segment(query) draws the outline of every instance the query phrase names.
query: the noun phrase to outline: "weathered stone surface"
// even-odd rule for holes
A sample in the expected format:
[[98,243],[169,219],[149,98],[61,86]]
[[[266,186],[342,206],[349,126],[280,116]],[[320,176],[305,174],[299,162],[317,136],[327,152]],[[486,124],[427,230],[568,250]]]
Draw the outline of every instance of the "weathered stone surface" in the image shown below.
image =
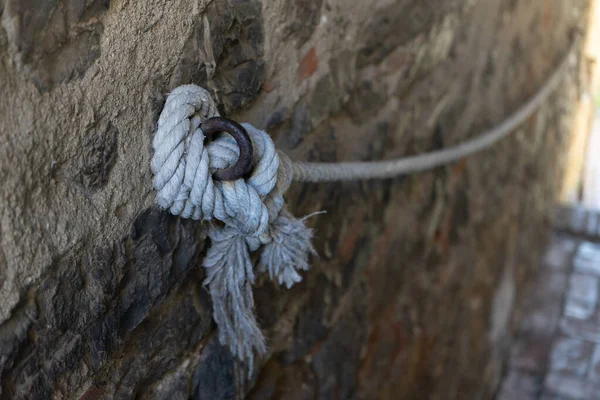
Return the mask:
[[100,188],[108,182],[110,172],[115,164],[117,156],[117,147],[118,133],[115,127],[109,122],[104,122],[102,125],[92,128],[84,139],[80,155],[79,164],[75,167],[76,171],[74,179],[86,189],[91,190]]
[[197,266],[202,248],[197,241],[198,227],[149,209],[136,219],[132,236],[107,248],[100,248],[81,257],[69,255],[55,263],[52,274],[30,293],[31,299],[19,308],[3,329],[0,359],[2,368],[2,398],[48,398],[60,394],[66,396],[90,386],[90,377],[95,377],[91,390],[114,394],[115,398],[129,398],[137,391],[140,380],[153,383],[175,366],[179,358],[201,341],[211,326],[207,294],[201,289]]
[[208,5],[202,18],[198,18],[193,30],[184,47],[178,64],[170,82],[171,87],[190,82],[212,89],[216,98],[225,112],[229,113],[247,105],[256,97],[264,81],[264,63],[263,58],[264,37],[262,23],[261,6],[259,1],[217,0]]
[[55,84],[67,81],[75,77],[80,78],[91,64],[100,54],[100,40],[103,30],[101,19],[109,6],[109,0],[69,0],[65,1],[51,0],[7,0],[4,9],[2,23],[8,35],[10,45],[16,61],[32,79],[38,89],[45,91],[51,89]]
[[[3,1],[0,55],[0,221],[0,298],[0,398],[240,398],[269,399],[358,398],[492,398],[507,351],[507,336],[515,327],[512,309],[521,310],[519,295],[540,255],[557,185],[571,102],[577,97],[574,69],[559,92],[524,127],[528,134],[511,136],[484,153],[431,172],[377,182],[294,185],[288,194],[290,209],[299,215],[327,209],[328,214],[310,218],[318,254],[303,282],[288,291],[261,279],[255,290],[258,316],[269,342],[269,353],[246,383],[242,369],[217,342],[200,266],[204,244],[202,223],[180,220],[154,210],[150,168],[151,139],[166,93],[179,84],[193,82],[208,86],[226,114],[268,128],[279,146],[296,159],[326,161],[379,159],[414,154],[452,145],[500,121],[538,89],[569,46],[570,33],[582,20],[587,2],[494,0],[484,2],[435,0],[290,2],[286,0],[146,1]],[[18,24],[27,17],[35,24]]]
[[286,8],[283,12],[286,17],[286,23],[283,29],[290,38],[297,41],[296,46],[301,47],[310,38],[321,19],[321,9],[323,4],[323,0],[295,0],[286,3]]
[[[459,9],[461,1],[426,0],[420,2],[404,1],[378,9],[370,15],[369,22],[363,29],[364,36],[362,46],[357,59],[357,66],[362,67],[378,63],[382,61],[396,49],[408,43],[421,34],[427,33],[438,19],[448,14],[454,9]],[[402,26],[404,29],[398,30],[398,26]]]

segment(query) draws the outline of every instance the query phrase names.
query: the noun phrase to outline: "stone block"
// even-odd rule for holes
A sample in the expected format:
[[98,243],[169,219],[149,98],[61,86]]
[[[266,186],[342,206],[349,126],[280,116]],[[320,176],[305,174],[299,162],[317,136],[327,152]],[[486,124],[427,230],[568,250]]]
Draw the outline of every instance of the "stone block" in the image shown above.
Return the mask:
[[600,345],[596,345],[594,351],[592,355],[588,373],[588,378],[596,385],[600,385]]
[[566,298],[565,305],[564,316],[582,319],[588,319],[593,315],[597,307],[598,297],[598,287],[599,281],[597,277],[589,275],[575,274],[570,277],[569,287]]
[[578,207],[574,207],[571,211],[569,226],[570,230],[575,233],[584,233],[586,229],[587,225],[587,218],[588,214],[586,210],[582,208]]
[[586,234],[589,236],[596,236],[597,231],[600,227],[600,214],[596,212],[588,212],[588,219],[587,223]]
[[600,277],[600,244],[589,242],[584,242],[580,244],[575,256],[574,263],[575,271],[581,273],[589,273]]
[[552,348],[550,359],[549,370],[553,372],[560,372],[582,377],[586,374],[594,348],[594,343],[566,337],[562,337],[556,340]]
[[600,343],[600,325],[596,317],[585,320],[569,317],[563,317],[560,322],[560,332],[565,335],[576,338],[589,341],[596,343]]
[[554,234],[551,239],[550,243],[544,257],[544,265],[554,270],[565,272],[569,269],[576,246],[576,241],[572,238],[567,236]]
[[594,390],[591,383],[581,378],[566,374],[560,373],[550,373],[546,378],[544,384],[546,390],[553,394],[566,397],[570,399],[587,400],[591,400],[595,397],[592,397]]

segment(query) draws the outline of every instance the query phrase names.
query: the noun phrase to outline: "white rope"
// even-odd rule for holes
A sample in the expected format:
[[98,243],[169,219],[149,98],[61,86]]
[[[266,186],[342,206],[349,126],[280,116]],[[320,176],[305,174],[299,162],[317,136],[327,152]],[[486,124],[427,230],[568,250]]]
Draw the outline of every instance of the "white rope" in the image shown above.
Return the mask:
[[237,161],[239,150],[233,138],[223,133],[207,144],[201,128],[202,120],[218,115],[215,103],[204,89],[194,85],[179,86],[169,95],[159,119],[153,142],[154,152],[151,163],[157,204],[175,215],[212,222],[207,232],[212,244],[208,250],[203,264],[207,275],[205,283],[209,288],[213,303],[213,315],[219,329],[219,340],[252,371],[255,353],[266,354],[266,343],[255,318],[252,288],[255,278],[250,252],[261,251],[257,268],[259,272],[267,273],[271,279],[288,288],[301,280],[300,271],[309,269],[308,256],[314,252],[311,242],[313,232],[305,226],[304,219],[296,219],[286,210],[283,196],[292,180],[318,182],[339,180],[385,178],[428,169],[449,163],[486,148],[513,131],[535,111],[559,84],[569,59],[568,55],[543,88],[519,110],[503,123],[480,136],[455,147],[418,156],[378,162],[318,163],[294,163],[283,153],[276,150],[268,134],[248,124],[243,124],[253,144],[253,168],[249,177],[232,181],[213,180],[213,173],[217,170],[229,167]]
[[302,279],[297,271],[308,269],[308,255],[314,251],[311,244],[312,231],[306,227],[303,220],[297,220],[285,209],[283,195],[291,183],[291,164],[288,158],[277,152],[270,136],[248,124],[243,124],[253,144],[253,168],[249,178],[232,181],[213,180],[213,171],[234,165],[239,155],[239,148],[231,136],[222,134],[206,145],[201,123],[206,119],[218,115],[216,107],[208,92],[196,85],[186,85],[177,88],[169,95],[160,116],[153,142],[154,153],[151,162],[157,204],[175,215],[196,220],[219,221],[223,224],[212,224],[207,233],[212,243],[204,260],[207,276],[205,281],[213,300],[213,316],[219,328],[219,340],[252,371],[255,352],[262,356],[266,351],[265,341],[255,317],[252,288],[255,278],[250,252],[262,249],[258,267],[260,272],[268,272],[271,279],[288,287]]
[[215,219],[228,224],[233,224],[244,233],[259,235],[267,229],[268,217],[268,210],[261,200],[275,187],[279,161],[271,139],[267,134],[249,125],[244,126],[254,142],[256,162],[250,179],[230,182],[213,181],[212,174],[215,170],[225,168],[234,163],[239,155],[239,149],[231,136],[223,135],[205,146],[205,137],[200,128],[200,123],[207,118],[218,115],[215,104],[206,91],[194,85],[187,85],[176,88],[169,96],[159,119],[158,126],[153,142],[154,155],[151,164],[151,168],[154,174],[154,186],[158,193],[156,198],[157,204],[175,214],[185,218],[200,219],[211,221]]
[[539,92],[507,119],[499,125],[480,134],[476,138],[453,147],[419,155],[383,161],[356,162],[323,163],[293,162],[293,180],[307,182],[321,182],[351,180],[382,179],[428,170],[457,161],[465,157],[485,149],[514,131],[534,113],[554,91],[561,81],[568,66],[570,58],[577,46],[573,44],[570,51]]

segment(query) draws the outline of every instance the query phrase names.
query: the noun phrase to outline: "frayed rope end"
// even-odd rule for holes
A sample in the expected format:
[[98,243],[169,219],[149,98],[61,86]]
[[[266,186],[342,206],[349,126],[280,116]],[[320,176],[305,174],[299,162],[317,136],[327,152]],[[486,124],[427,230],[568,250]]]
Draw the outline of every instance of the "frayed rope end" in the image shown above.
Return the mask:
[[313,237],[313,230],[307,227],[304,222],[306,218],[300,219],[296,219],[285,209],[283,209],[276,220],[271,224],[269,233],[272,240],[269,243],[265,244],[261,254],[259,265],[259,271],[268,273],[270,278],[281,285],[285,285],[288,289],[296,283],[300,282],[302,278],[297,271],[304,271],[308,270],[310,266],[308,262],[309,254],[317,255],[311,242]]
[[249,375],[253,371],[254,354],[261,356],[266,353],[266,346],[264,337],[258,325],[254,312],[254,300],[252,290],[252,285],[255,279],[253,271],[253,267],[244,235],[231,228],[227,227],[222,229],[210,229],[209,234],[212,244],[208,251],[203,264],[206,270],[207,276],[204,283],[209,289],[213,304],[213,317],[218,327],[218,335],[220,343],[228,347],[233,355],[248,365]]

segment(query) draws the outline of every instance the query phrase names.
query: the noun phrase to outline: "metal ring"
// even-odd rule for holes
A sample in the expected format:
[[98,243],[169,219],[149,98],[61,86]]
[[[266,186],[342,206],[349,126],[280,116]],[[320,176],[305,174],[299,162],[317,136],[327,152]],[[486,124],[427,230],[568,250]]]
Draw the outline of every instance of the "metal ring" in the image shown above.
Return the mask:
[[218,180],[229,181],[236,180],[248,175],[251,171],[253,156],[253,148],[251,140],[246,130],[238,123],[232,120],[222,117],[212,117],[202,122],[201,126],[202,132],[210,141],[215,133],[222,132],[226,132],[234,138],[239,148],[239,157],[235,164],[227,168],[221,170],[217,170],[212,176]]

